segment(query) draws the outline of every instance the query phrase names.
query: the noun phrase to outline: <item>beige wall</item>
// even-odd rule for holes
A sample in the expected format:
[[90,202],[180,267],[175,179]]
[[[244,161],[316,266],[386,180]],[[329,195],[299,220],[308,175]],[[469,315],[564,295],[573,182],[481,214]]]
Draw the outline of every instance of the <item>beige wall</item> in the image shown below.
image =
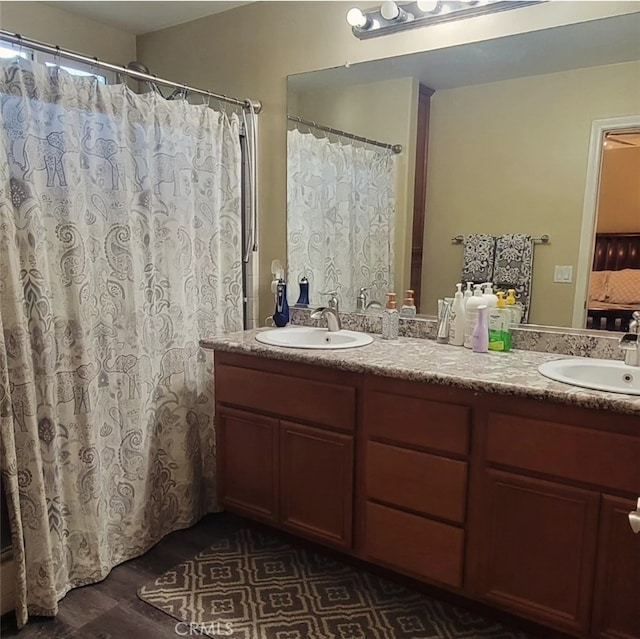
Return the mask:
[[138,38],[138,57],[159,75],[237,96],[259,98],[265,106],[260,121],[260,172],[259,195],[260,213],[261,317],[273,311],[269,268],[272,258],[285,258],[286,156],[286,76],[291,74],[451,46],[634,11],[637,7],[631,2],[551,2],[466,20],[458,29],[447,23],[430,27],[427,39],[424,29],[361,41],[354,37],[345,21],[345,14],[352,2],[257,2],[233,10],[150,34]]
[[608,148],[604,151],[602,163],[600,187],[598,196],[597,233],[640,233],[640,147],[628,147],[626,148]]
[[585,69],[435,92],[432,100],[423,281],[424,312],[434,312],[436,298],[453,294],[461,272],[463,247],[451,244],[451,238],[459,234],[524,232],[537,236],[547,233],[552,238],[549,246],[536,245],[530,322],[540,324],[571,326],[575,284],[553,284],[554,265],[576,265],[579,246],[589,143],[592,119],[640,114],[640,61]]
[[71,14],[59,8],[37,2],[10,2],[2,1],[0,5],[0,28],[34,39],[59,46],[113,63],[124,64],[136,59],[136,37],[132,34],[110,27],[89,19]]
[[[297,94],[289,93],[289,113],[310,120],[364,137],[403,146],[402,154],[394,155],[397,181],[394,250],[395,291],[402,291],[409,279],[411,228],[412,223],[418,84],[413,78],[399,78],[392,80],[354,85],[332,90],[321,90],[307,91]],[[342,308],[355,309],[355,300],[341,300]]]

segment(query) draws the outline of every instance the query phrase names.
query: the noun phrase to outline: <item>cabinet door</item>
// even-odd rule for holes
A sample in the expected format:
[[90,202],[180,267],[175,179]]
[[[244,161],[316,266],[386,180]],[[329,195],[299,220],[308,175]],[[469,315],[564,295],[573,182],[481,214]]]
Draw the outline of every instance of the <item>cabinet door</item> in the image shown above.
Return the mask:
[[353,437],[287,422],[281,422],[281,525],[292,531],[344,549],[352,548]]
[[269,522],[277,521],[278,457],[278,420],[235,409],[219,408],[216,418],[218,479],[219,502],[228,510]]
[[593,636],[611,639],[640,639],[640,535],[633,533],[628,520],[628,513],[635,509],[636,503],[630,500],[604,496],[601,506],[597,566],[594,599]]
[[485,600],[553,627],[574,632],[587,632],[589,625],[591,592],[598,523],[599,493],[569,487],[499,471],[487,470],[484,494],[485,513],[481,535],[480,590]]

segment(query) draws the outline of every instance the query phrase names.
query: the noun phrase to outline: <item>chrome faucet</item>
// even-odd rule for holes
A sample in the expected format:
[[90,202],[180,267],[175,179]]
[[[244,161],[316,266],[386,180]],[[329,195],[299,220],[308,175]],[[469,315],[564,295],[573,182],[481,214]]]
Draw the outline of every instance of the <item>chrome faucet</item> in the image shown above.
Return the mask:
[[632,320],[630,323],[628,333],[622,336],[619,342],[619,348],[625,352],[625,365],[640,367],[640,311],[635,311],[632,316]]
[[381,304],[375,300],[367,301],[367,297],[366,292],[371,289],[368,287],[360,287],[359,294],[356,299],[356,312],[366,312],[370,308],[382,308]]
[[336,332],[342,329],[339,313],[339,307],[336,290],[325,294],[330,296],[327,305],[328,306],[318,308],[313,311],[310,316],[313,319],[326,318],[328,330],[330,332]]

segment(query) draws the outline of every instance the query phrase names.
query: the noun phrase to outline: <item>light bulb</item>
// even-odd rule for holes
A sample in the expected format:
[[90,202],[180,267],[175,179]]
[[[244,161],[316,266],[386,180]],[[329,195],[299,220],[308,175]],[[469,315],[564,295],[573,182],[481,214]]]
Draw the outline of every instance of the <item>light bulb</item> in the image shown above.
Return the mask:
[[406,11],[399,7],[397,3],[393,1],[388,1],[382,3],[380,10],[381,15],[385,20],[390,21],[403,22],[408,20],[409,16]]
[[346,19],[348,24],[352,27],[361,28],[366,28],[369,23],[369,20],[362,10],[358,8],[354,7],[349,10],[346,15]]
[[399,17],[400,13],[400,9],[396,2],[392,1],[387,1],[382,3],[380,11],[383,18],[387,20],[395,20]]
[[437,10],[438,6],[438,0],[418,0],[416,4],[419,10],[423,13],[433,13]]

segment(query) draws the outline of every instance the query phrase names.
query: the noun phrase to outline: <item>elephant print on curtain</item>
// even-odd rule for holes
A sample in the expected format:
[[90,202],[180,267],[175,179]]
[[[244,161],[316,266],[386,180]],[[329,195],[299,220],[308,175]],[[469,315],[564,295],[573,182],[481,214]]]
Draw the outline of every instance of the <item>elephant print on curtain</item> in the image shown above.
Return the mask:
[[168,532],[191,525],[207,512],[216,511],[212,360],[199,347],[200,338],[242,328],[240,144],[238,117],[180,101],[166,101],[156,94],[136,95],[123,85],[102,85],[92,78],[72,77],[63,70],[15,60],[0,62],[0,455],[11,525],[18,597],[16,604],[19,625],[31,614],[55,615],[58,601],[71,588],[101,580],[117,564],[143,553]]

